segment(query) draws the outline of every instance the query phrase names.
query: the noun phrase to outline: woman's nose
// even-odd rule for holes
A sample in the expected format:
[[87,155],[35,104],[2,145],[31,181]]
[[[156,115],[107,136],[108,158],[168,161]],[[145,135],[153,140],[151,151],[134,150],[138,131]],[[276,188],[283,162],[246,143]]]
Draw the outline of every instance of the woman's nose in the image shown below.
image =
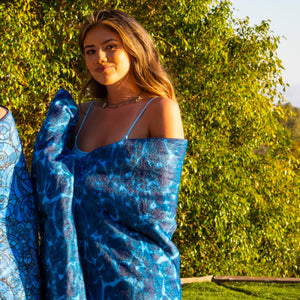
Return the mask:
[[106,52],[101,49],[99,49],[98,54],[98,61],[99,63],[107,61],[107,59]]

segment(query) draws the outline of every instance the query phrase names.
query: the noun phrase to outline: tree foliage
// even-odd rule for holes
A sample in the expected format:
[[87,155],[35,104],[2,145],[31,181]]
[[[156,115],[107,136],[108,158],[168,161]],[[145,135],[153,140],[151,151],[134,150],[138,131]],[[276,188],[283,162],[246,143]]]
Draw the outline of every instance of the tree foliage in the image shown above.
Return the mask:
[[150,33],[156,42],[165,66],[172,75],[178,93],[186,134],[189,144],[183,173],[178,212],[178,228],[174,240],[180,250],[182,259],[182,276],[195,276],[211,274],[294,276],[299,275],[299,266],[296,262],[296,257],[299,252],[299,224],[300,184],[299,161],[291,135],[278,120],[285,118],[283,106],[273,106],[274,99],[283,99],[277,88],[286,88],[281,76],[282,64],[276,53],[280,39],[271,33],[267,22],[251,27],[247,20],[233,19],[230,1],[198,0],[108,1],[47,1],[25,0],[21,2],[11,1],[0,4],[1,43],[0,104],[9,106],[15,117],[26,152],[26,156],[30,158],[33,142],[53,95],[60,86],[68,89],[76,99],[85,70],[77,43],[78,29],[84,17],[96,9],[112,7],[122,9],[139,20]]
[[294,107],[290,104],[292,103],[287,103],[282,105],[286,112],[286,118],[282,120],[281,119],[281,123],[289,129],[291,133],[291,135],[293,139],[296,143],[300,143],[300,108]]

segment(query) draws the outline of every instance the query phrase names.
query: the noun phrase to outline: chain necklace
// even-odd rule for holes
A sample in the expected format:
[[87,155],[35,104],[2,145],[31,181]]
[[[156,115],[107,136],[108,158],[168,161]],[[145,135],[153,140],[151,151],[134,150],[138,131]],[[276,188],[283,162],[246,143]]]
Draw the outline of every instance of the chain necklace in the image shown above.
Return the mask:
[[120,102],[116,104],[110,104],[107,102],[107,98],[106,97],[104,104],[103,102],[102,108],[107,109],[105,108],[109,108],[114,109],[127,104],[134,103],[138,103],[140,102],[142,93],[141,94],[137,96],[132,99]]

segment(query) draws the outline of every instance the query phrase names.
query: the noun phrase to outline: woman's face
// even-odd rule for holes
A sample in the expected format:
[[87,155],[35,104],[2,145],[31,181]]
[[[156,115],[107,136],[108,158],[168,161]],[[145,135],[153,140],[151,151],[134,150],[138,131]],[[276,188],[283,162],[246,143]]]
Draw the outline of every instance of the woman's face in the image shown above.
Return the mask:
[[107,86],[124,81],[127,85],[129,81],[134,79],[130,72],[130,66],[131,66],[129,54],[125,50],[119,34],[112,30],[107,26],[99,24],[88,31],[84,40],[84,53],[86,65],[93,78],[99,83]]

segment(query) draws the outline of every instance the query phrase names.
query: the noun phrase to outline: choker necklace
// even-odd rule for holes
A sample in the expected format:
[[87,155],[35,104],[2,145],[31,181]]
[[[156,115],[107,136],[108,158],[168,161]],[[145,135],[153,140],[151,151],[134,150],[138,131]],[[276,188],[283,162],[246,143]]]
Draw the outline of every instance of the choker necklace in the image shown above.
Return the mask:
[[123,101],[116,104],[110,104],[107,102],[107,98],[105,98],[105,102],[103,103],[102,108],[107,109],[105,108],[109,108],[114,109],[127,104],[134,103],[139,103],[141,99],[141,95],[144,93],[142,92],[141,94],[129,100]]

